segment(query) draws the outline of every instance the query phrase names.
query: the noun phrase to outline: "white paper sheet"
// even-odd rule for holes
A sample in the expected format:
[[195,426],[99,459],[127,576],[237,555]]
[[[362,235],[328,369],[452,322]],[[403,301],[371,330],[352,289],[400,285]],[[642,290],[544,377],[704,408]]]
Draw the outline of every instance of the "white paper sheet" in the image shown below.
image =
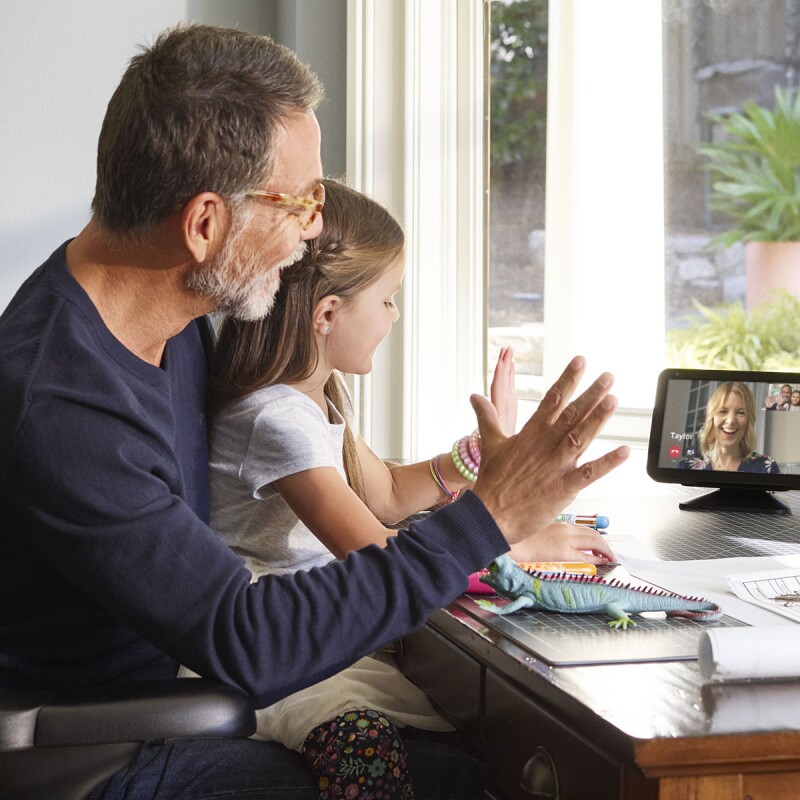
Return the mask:
[[[800,568],[791,568],[733,574],[728,576],[728,583],[734,593],[743,600],[791,619],[795,622],[800,622],[800,572]],[[798,601],[778,600],[774,598],[781,596],[790,596],[797,595]]]
[[745,557],[689,561],[661,561],[634,539],[615,542],[613,546],[620,562],[632,576],[670,591],[685,595],[700,596],[717,603],[727,615],[745,623],[743,627],[711,627],[701,633],[698,645],[698,659],[700,670],[706,680],[717,682],[800,677],[800,614],[800,605],[788,607],[770,598],[800,590],[800,556]]
[[775,569],[787,569],[787,562],[795,561],[796,571],[800,572],[800,556],[770,557],[746,557],[689,561],[665,561],[626,555],[618,547],[616,553],[621,563],[632,576],[669,591],[684,595],[702,597],[718,604],[725,614],[749,625],[792,625],[788,619],[782,619],[777,608],[755,604],[738,598],[731,589],[727,579],[730,574],[759,572]]

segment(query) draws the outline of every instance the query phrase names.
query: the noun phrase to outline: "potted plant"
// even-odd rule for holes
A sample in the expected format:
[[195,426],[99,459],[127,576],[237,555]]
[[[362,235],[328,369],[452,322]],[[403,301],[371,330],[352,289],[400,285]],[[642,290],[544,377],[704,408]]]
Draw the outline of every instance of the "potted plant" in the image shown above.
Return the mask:
[[694,301],[698,315],[686,320],[691,324],[667,331],[667,363],[676,368],[712,368],[716,369],[788,372],[800,372],[800,327],[796,324],[800,315],[800,299],[783,290],[775,291],[772,299],[761,304],[750,313],[739,303],[731,303],[711,308]]
[[787,91],[776,85],[774,109],[768,109],[751,102],[745,103],[741,111],[726,115],[715,115],[710,118],[720,126],[724,134],[720,140],[700,147],[699,152],[708,158],[707,167],[713,176],[710,209],[725,213],[734,223],[734,227],[713,239],[715,245],[728,246],[740,241],[745,242],[746,306],[750,309],[767,300],[775,288],[783,288],[800,297],[800,92]]

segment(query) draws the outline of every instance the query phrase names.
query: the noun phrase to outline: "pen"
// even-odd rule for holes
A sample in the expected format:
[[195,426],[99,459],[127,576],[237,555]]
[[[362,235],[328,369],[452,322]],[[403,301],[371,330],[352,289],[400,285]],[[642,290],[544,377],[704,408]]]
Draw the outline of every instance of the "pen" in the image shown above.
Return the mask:
[[595,565],[590,563],[576,562],[519,562],[521,568],[528,572],[548,572],[559,573],[563,572],[581,574],[592,576],[596,575],[597,569]]
[[565,514],[561,514],[556,517],[556,521],[572,524],[581,525],[586,525],[597,530],[604,529],[609,526],[609,520],[607,516],[599,515],[587,515]]
[[785,606],[789,606],[795,603],[800,602],[800,593],[790,593],[776,596],[771,598],[774,601],[779,602],[783,602]]

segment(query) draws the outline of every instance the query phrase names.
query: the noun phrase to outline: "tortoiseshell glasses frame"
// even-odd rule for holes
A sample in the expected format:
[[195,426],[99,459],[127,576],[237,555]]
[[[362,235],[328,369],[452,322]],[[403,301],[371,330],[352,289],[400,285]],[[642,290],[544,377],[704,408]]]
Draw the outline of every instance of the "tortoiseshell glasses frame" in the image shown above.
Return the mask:
[[299,223],[302,230],[308,229],[314,222],[318,214],[322,212],[325,204],[325,189],[323,183],[318,183],[313,190],[311,196],[305,197],[265,190],[250,190],[246,192],[246,196],[261,198],[290,209],[295,209],[301,212],[298,216]]

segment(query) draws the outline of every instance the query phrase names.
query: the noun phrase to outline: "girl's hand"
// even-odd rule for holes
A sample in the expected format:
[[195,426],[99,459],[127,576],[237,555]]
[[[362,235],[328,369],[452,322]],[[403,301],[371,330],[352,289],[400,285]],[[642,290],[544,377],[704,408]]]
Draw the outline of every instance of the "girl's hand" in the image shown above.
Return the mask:
[[502,347],[500,352],[491,385],[490,394],[492,403],[497,411],[497,415],[502,432],[507,436],[513,435],[516,430],[518,404],[515,389],[515,370],[513,358],[513,350],[509,347]]
[[616,558],[604,537],[596,531],[586,526],[560,523],[551,524],[529,537],[511,546],[510,554],[516,561],[554,561],[588,563],[599,565],[616,562]]

